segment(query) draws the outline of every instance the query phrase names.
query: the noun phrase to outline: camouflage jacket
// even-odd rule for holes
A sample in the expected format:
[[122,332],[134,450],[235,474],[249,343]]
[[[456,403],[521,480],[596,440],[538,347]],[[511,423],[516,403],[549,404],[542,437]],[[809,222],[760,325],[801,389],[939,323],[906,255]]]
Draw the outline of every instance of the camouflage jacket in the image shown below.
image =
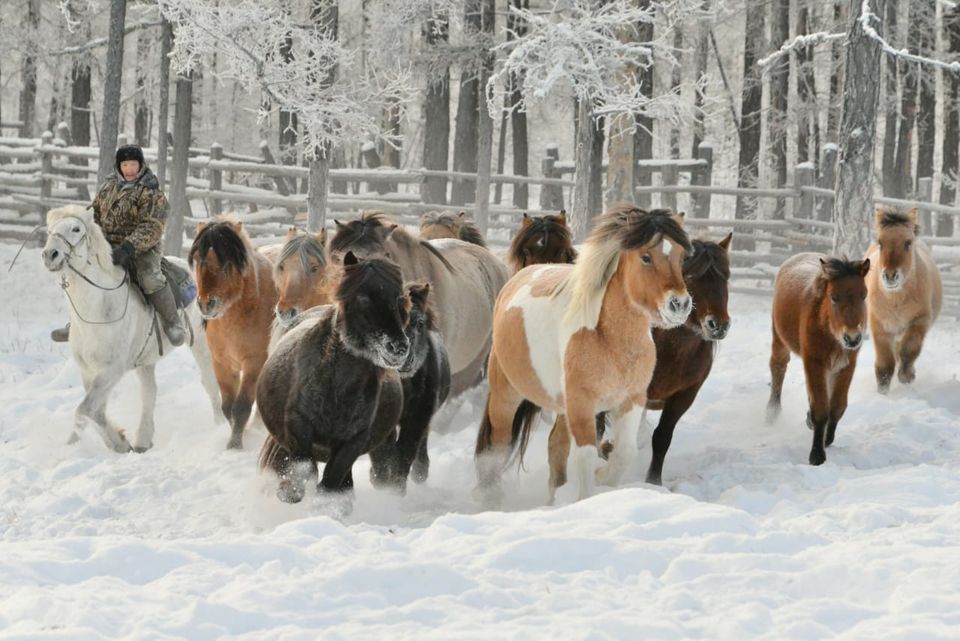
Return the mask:
[[168,201],[160,189],[157,178],[149,168],[145,167],[134,181],[126,182],[116,174],[100,187],[92,205],[95,220],[100,226],[111,245],[117,246],[126,241],[133,245],[138,255],[161,243],[168,209]]

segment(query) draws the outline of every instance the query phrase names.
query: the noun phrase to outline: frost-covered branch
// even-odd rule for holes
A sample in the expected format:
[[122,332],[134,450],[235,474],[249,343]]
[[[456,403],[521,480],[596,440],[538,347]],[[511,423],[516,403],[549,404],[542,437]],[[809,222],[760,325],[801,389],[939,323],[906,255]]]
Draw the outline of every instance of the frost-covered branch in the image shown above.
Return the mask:
[[880,18],[871,11],[870,0],[863,0],[862,4],[861,15],[859,19],[865,34],[880,44],[882,52],[902,60],[937,67],[955,73],[960,73],[960,61],[948,62],[934,59],[910,53],[907,49],[897,49],[890,45],[876,30],[872,23],[880,24]]
[[847,34],[843,32],[839,33],[817,32],[817,33],[797,35],[793,40],[783,44],[780,49],[759,60],[757,64],[761,69],[765,69],[773,62],[781,57],[797,49],[804,48],[827,42],[844,39]]
[[[398,62],[391,66],[384,64],[362,72],[356,51],[345,48],[337,39],[323,32],[320,26],[307,22],[283,9],[289,6],[282,0],[242,0],[221,4],[213,0],[159,0],[164,17],[178,26],[171,60],[175,68],[182,71],[197,68],[205,57],[217,56],[217,76],[222,79],[233,79],[250,92],[258,88],[271,98],[272,108],[296,112],[305,126],[301,141],[307,154],[359,140],[391,138],[381,127],[379,108],[387,101],[405,105],[412,97],[409,69]],[[286,42],[292,42],[289,55],[284,55],[282,49]]]
[[[632,129],[635,114],[645,114],[660,118],[680,119],[689,108],[679,98],[679,90],[650,98],[642,86],[638,68],[648,68],[656,58],[658,66],[677,64],[672,42],[674,24],[680,20],[697,17],[701,13],[701,0],[685,0],[653,1],[642,7],[630,0],[612,0],[602,3],[595,0],[568,0],[554,3],[548,12],[511,8],[511,12],[527,24],[528,33],[494,48],[501,58],[486,87],[487,105],[492,114],[499,110],[511,73],[522,78],[525,100],[543,100],[555,92],[573,93],[578,99],[592,101],[595,115],[606,115],[614,120],[624,116]],[[641,41],[639,26],[657,19],[656,37],[650,41]]]

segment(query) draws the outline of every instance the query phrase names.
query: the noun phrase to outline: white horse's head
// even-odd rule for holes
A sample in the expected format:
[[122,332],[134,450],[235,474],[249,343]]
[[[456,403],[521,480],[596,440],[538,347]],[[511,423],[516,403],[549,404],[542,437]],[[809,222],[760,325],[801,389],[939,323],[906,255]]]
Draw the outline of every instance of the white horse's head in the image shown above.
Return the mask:
[[48,236],[42,254],[44,265],[50,272],[58,272],[64,268],[69,260],[84,262],[105,257],[108,261],[98,260],[101,265],[109,265],[113,262],[109,260],[110,248],[98,225],[94,222],[92,212],[76,205],[70,205],[48,211],[47,217]]

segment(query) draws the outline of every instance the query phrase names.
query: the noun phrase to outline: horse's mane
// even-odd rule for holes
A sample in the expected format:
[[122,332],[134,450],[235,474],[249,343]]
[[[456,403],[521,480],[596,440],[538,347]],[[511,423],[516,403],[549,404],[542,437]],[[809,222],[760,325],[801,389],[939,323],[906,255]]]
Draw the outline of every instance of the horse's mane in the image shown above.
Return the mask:
[[95,223],[92,210],[79,205],[68,205],[53,209],[47,212],[46,221],[48,229],[64,219],[72,217],[80,219],[84,224],[87,230],[87,239],[91,253],[100,258],[108,258],[107,262],[98,261],[103,266],[112,264],[110,257],[112,248],[99,225]]
[[689,238],[681,225],[674,219],[671,210],[657,209],[648,212],[632,205],[624,205],[615,208],[596,218],[594,227],[586,241],[577,261],[564,280],[554,292],[554,296],[568,288],[570,297],[565,320],[570,324],[593,328],[599,320],[601,305],[608,284],[616,271],[622,252],[638,249],[656,243],[665,238],[671,240],[689,252],[691,248]]
[[729,257],[726,251],[716,242],[695,239],[691,241],[692,251],[685,259],[683,269],[685,276],[693,278],[700,278],[709,271],[714,271],[717,276],[728,281],[730,277],[730,268]]
[[328,263],[326,251],[322,242],[311,233],[296,235],[285,243],[274,268],[275,272],[286,260],[295,255],[299,257],[304,273],[309,276],[309,260],[314,257],[325,269]]
[[217,218],[211,223],[203,227],[197,234],[191,247],[188,257],[188,263],[192,266],[196,255],[202,265],[205,261],[208,252],[212,249],[222,268],[233,266],[240,272],[244,271],[251,260],[252,247],[248,238],[243,231],[236,228],[236,222],[230,218]]
[[514,238],[508,250],[508,260],[517,270],[523,263],[523,249],[532,239],[541,234],[558,236],[563,244],[568,248],[569,262],[573,262],[576,258],[576,253],[572,243],[572,235],[568,226],[563,223],[560,215],[546,215],[538,217],[529,217],[530,222],[525,226],[521,228]]
[[473,222],[461,217],[462,212],[456,215],[447,211],[435,211],[422,214],[420,222],[421,228],[427,225],[437,225],[445,227],[451,230],[457,229],[457,233],[456,237],[460,240],[483,247],[487,246],[482,234],[477,226]]
[[377,282],[397,290],[402,290],[403,285],[402,274],[399,266],[391,260],[383,258],[373,258],[344,266],[343,276],[338,285],[335,296],[335,300],[341,303],[351,300],[357,296],[361,290]]
[[369,248],[375,245],[379,248],[381,244],[381,238],[376,234],[376,230],[394,227],[390,237],[399,245],[412,254],[417,247],[426,250],[436,257],[447,268],[451,271],[455,271],[453,265],[431,244],[427,241],[414,237],[402,227],[394,223],[381,211],[369,211],[363,213],[360,218],[337,226],[337,232],[330,243],[330,251],[335,252],[343,252],[353,246]]

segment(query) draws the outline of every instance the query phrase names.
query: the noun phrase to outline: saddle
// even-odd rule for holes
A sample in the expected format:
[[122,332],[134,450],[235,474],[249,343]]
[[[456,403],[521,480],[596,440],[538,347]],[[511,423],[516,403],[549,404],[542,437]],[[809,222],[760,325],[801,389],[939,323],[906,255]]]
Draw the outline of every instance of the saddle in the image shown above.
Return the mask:
[[[160,266],[168,287],[172,290],[177,309],[184,309],[197,297],[197,288],[192,276],[189,271],[171,262],[165,257],[161,257]],[[135,267],[131,265],[128,269],[130,274],[130,280],[136,286],[136,290],[144,304],[148,303],[148,299],[141,286]]]

